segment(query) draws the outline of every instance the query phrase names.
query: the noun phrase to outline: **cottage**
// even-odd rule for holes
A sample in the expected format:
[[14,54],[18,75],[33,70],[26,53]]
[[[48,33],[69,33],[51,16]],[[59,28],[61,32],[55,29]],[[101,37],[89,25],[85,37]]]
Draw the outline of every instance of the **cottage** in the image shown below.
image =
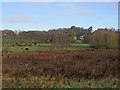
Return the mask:
[[77,40],[76,36],[74,36],[73,39],[76,40]]
[[80,36],[80,40],[84,40],[84,36],[82,36],[84,35]]

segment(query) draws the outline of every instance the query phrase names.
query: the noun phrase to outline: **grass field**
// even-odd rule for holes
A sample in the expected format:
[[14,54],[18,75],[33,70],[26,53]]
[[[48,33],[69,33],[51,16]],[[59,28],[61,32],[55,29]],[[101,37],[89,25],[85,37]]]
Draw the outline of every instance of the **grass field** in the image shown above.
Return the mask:
[[[69,47],[61,48],[56,48],[51,45],[53,44],[47,43],[37,43],[36,45],[32,44],[33,45],[28,46],[23,43],[22,46],[13,45],[13,43],[9,43],[2,47],[3,51],[3,61],[2,72],[3,72],[2,76],[2,80],[3,88],[54,88],[120,88],[120,77],[115,77],[120,75],[119,71],[117,70],[118,68],[119,70],[117,54],[118,56],[117,50],[108,50],[96,49],[90,48],[90,44],[72,44],[71,43]],[[25,50],[25,48],[27,48],[30,50]]]
[[[11,46],[13,45],[7,46],[3,46],[2,50],[3,48],[3,51],[6,51],[7,49],[8,53],[11,53],[12,50],[13,54],[15,52],[20,52],[24,50],[26,49],[24,48],[28,48],[30,50],[28,51],[41,50],[46,50],[51,49],[51,44],[49,43],[43,43],[39,44],[30,46]],[[71,46],[69,47],[62,48],[65,50],[80,50],[84,48],[89,48],[89,45],[87,44],[71,44]],[[54,49],[55,49],[55,48],[54,47]]]
[[[24,48],[28,48],[30,51],[39,50],[47,50],[52,48],[48,47],[44,47],[32,46],[11,46],[13,47],[9,47],[8,50],[11,51],[15,51],[13,52],[18,51],[22,51],[26,49]],[[64,50],[80,50],[80,48],[76,48],[72,47],[74,48],[70,47],[66,47],[68,48],[64,48]],[[6,47],[3,47],[3,51],[5,48]]]
[[17,54],[15,50],[19,48],[17,47],[13,49],[12,47],[11,47],[14,53],[9,54],[3,53],[2,72],[3,73],[2,80],[3,88],[26,88],[30,87],[37,88],[120,88],[120,80],[119,75],[120,77],[120,72],[118,71],[120,67],[118,65],[119,62],[117,57],[118,55],[117,50],[108,50],[90,49],[70,50],[54,50],[56,49],[48,50],[37,50],[21,51],[21,52]]
[[41,47],[29,46],[23,46],[19,47],[21,46],[15,46],[17,47],[13,46],[13,47],[8,48],[13,51],[16,50],[21,50],[21,48],[25,48],[23,49],[28,48],[30,50],[39,50],[48,49],[48,47]]

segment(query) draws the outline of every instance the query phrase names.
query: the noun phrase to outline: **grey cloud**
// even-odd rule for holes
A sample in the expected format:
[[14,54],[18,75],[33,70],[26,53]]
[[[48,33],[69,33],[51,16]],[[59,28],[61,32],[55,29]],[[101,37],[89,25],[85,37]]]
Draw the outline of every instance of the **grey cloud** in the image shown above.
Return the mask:
[[34,17],[30,16],[23,16],[19,17],[11,17],[6,20],[7,22],[12,23],[16,23],[27,22],[31,21]]

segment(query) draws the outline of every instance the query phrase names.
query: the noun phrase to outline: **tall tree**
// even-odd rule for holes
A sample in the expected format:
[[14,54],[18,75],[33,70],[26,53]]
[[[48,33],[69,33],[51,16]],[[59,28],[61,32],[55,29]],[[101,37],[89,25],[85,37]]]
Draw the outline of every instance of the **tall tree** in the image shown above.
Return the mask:
[[88,31],[90,34],[93,30],[93,27],[91,25],[88,29]]

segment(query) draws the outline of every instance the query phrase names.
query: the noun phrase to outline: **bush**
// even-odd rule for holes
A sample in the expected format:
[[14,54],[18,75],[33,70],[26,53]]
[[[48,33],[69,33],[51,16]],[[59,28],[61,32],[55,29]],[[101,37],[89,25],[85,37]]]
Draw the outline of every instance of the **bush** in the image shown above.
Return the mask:
[[8,53],[10,50],[10,48],[8,47],[4,47],[2,50],[3,53]]
[[100,29],[96,31],[91,34],[90,38],[89,43],[91,46],[92,47],[103,49],[114,49],[118,48],[118,33],[114,31],[111,31],[103,29]]
[[52,45],[53,47],[58,48],[64,48],[69,46],[71,41],[70,37],[69,37],[61,32],[58,32],[58,33],[53,40]]

